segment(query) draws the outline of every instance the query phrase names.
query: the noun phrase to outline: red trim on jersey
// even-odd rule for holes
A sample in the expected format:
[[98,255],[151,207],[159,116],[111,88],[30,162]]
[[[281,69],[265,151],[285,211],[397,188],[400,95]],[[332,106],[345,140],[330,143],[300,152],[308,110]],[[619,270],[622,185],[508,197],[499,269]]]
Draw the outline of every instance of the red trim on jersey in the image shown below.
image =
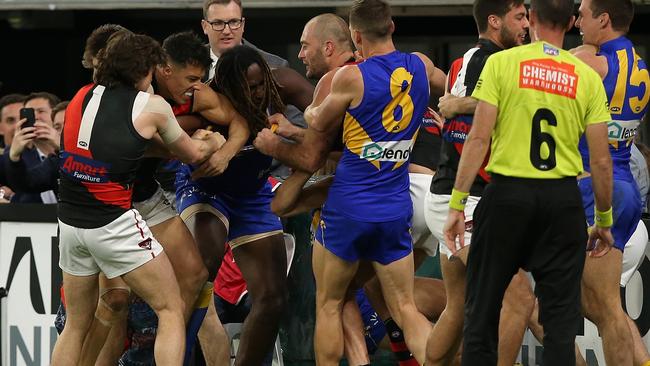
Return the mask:
[[131,187],[125,190],[124,186],[119,183],[110,182],[108,183],[96,183],[80,182],[93,196],[97,200],[105,204],[123,208],[127,210],[131,208],[133,188]]
[[[455,83],[458,77],[463,64],[463,56],[453,61],[448,74],[448,80],[447,91],[450,91],[452,87]],[[490,150],[488,149],[484,160],[479,170],[478,175],[485,181],[489,183],[491,179],[490,175],[485,171],[485,167],[486,167],[490,157]],[[457,143],[453,143],[460,156],[463,149],[463,144]]]
[[181,105],[177,104],[172,105],[172,110],[175,116],[178,116],[190,114],[192,112],[193,106],[194,97],[192,95],[186,103],[180,104]]
[[96,84],[92,83],[80,89],[71,101],[65,111],[65,122],[63,131],[64,137],[64,142],[63,150],[81,156],[92,159],[92,155],[90,150],[77,148],[77,143],[83,112],[83,103],[88,93],[92,91]]

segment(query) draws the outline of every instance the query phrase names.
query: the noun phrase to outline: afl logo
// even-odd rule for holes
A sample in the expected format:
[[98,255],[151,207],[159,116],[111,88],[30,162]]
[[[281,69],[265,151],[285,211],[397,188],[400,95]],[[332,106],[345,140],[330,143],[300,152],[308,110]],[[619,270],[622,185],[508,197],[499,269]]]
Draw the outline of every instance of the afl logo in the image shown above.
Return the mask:
[[78,141],[78,147],[82,148],[87,149],[88,145],[88,143],[84,141]]
[[610,112],[615,113],[617,113],[621,111],[621,108],[619,107],[611,107],[610,110]]

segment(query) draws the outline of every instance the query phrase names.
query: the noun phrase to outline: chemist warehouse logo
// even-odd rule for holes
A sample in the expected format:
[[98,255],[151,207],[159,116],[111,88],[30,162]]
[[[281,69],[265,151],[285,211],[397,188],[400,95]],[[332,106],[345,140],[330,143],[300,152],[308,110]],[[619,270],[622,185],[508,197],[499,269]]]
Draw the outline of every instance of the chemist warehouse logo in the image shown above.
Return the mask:
[[575,66],[567,63],[561,63],[551,59],[526,60],[520,64],[520,72],[519,87],[521,88],[538,90],[574,99],[576,98],[577,89],[579,77],[575,72]]
[[370,161],[401,162],[408,161],[412,145],[412,140],[404,140],[402,141],[392,141],[368,142],[363,145],[360,156],[363,159]]

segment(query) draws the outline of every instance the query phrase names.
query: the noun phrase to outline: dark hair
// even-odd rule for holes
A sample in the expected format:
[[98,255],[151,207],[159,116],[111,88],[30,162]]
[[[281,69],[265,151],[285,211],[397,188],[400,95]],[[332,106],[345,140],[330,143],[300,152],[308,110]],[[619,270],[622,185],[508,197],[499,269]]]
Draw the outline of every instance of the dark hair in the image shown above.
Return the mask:
[[0,98],[0,117],[2,112],[2,109],[6,106],[12,104],[21,103],[19,104],[24,104],[24,103],[26,96],[21,94],[9,94]]
[[634,17],[634,6],[631,0],[592,0],[591,5],[591,10],[594,18],[604,13],[608,13],[614,30],[627,33]]
[[488,17],[491,15],[495,15],[499,17],[503,17],[513,8],[523,4],[525,0],[475,0],[473,6],[473,16],[479,33],[487,32],[488,26]]
[[224,6],[229,4],[232,2],[236,3],[242,11],[243,13],[243,10],[241,0],[205,0],[203,4],[203,16],[205,20],[209,20],[207,18],[207,14],[209,9],[211,5],[216,4],[220,5],[224,5]]
[[573,0],[531,0],[531,9],[536,12],[538,21],[553,28],[564,28],[568,26],[570,20],[574,14],[574,4]]
[[109,38],[106,46],[98,53],[97,57],[99,63],[96,70],[95,78],[97,83],[108,87],[125,86],[131,88],[148,75],[155,66],[165,63],[166,55],[158,42],[149,36],[130,33],[117,33]]
[[106,46],[107,41],[114,33],[122,31],[131,32],[121,25],[113,24],[104,24],[92,31],[86,41],[84,52],[82,58],[82,66],[87,69],[94,69],[93,60],[99,51]]
[[52,108],[51,119],[54,120],[55,115],[60,112],[65,110],[69,104],[71,102],[69,101],[62,101]]
[[170,61],[183,67],[191,65],[198,66],[207,71],[212,63],[209,49],[204,44],[202,40],[194,33],[190,31],[171,34],[163,42],[162,47],[166,53]]
[[[283,113],[285,108],[278,91],[278,86],[272,75],[270,68],[259,52],[247,46],[239,45],[223,53],[215,66],[215,76],[211,84],[212,88],[229,98],[235,109],[247,120],[250,131],[253,136],[268,125],[267,118],[267,107],[278,113]],[[251,92],[247,80],[247,70],[252,64],[257,64],[263,72],[265,94],[262,104],[253,103]]]
[[55,95],[51,93],[45,92],[33,92],[26,96],[23,101],[23,104],[25,104],[32,100],[37,99],[46,99],[48,102],[51,108],[53,108],[60,102],[60,98]]
[[390,6],[385,1],[379,0],[355,0],[352,5],[350,10],[349,19],[350,25],[355,29],[371,39],[383,39],[390,35],[390,27],[392,19]]

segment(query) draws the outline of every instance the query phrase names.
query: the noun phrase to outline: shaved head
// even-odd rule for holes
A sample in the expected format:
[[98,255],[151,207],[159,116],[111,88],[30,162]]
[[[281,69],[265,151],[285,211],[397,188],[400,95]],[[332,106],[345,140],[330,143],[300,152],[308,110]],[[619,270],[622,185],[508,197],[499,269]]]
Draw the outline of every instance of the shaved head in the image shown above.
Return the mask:
[[306,24],[305,28],[309,27],[312,34],[321,42],[332,41],[343,51],[352,51],[354,49],[348,25],[344,19],[335,14],[329,13],[324,13],[313,18]]

